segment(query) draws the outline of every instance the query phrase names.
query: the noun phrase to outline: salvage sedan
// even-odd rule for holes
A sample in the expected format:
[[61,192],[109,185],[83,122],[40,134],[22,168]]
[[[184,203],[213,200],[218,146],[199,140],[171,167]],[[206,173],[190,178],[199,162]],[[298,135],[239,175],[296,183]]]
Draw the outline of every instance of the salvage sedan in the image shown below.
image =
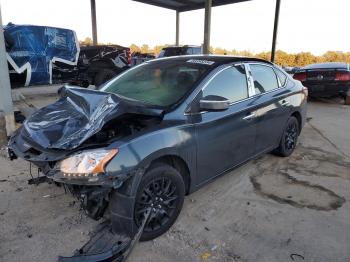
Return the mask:
[[132,68],[108,82],[98,91],[66,86],[60,90],[60,100],[39,110],[16,131],[9,141],[9,153],[12,158],[20,157],[35,164],[44,175],[45,180],[53,181],[65,187],[80,199],[87,214],[96,219],[100,218],[109,205],[113,230],[133,237],[147,216],[141,240],[150,240],[162,234],[170,228],[180,213],[185,195],[193,192],[215,178],[264,153],[273,152],[281,156],[289,156],[296,147],[298,137],[305,122],[307,94],[307,89],[274,64],[260,59],[223,56],[183,56],[153,60]]
[[328,62],[330,63],[324,63],[312,64],[302,68],[297,71],[294,75],[294,79],[301,81],[303,85],[307,87],[309,92],[310,97],[327,97],[338,96],[345,97],[350,87],[350,72],[349,65],[346,63]]

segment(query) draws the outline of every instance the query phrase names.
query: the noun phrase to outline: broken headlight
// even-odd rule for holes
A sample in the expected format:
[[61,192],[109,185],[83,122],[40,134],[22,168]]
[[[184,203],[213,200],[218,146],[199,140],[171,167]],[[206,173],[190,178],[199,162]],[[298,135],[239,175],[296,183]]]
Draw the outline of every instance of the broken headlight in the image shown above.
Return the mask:
[[65,159],[58,163],[58,169],[60,170],[64,177],[71,178],[87,177],[96,176],[101,173],[105,172],[105,167],[110,160],[118,153],[118,149],[105,150],[103,149],[97,149],[99,150],[94,150],[82,152],[71,156]]

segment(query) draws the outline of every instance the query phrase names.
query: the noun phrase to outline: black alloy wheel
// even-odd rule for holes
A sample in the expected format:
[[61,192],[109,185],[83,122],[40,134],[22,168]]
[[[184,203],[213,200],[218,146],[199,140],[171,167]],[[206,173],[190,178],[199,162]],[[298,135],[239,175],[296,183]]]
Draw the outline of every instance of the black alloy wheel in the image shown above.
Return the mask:
[[143,241],[155,238],[167,231],[175,221],[181,210],[183,204],[185,192],[185,188],[183,180],[181,176],[177,170],[170,166],[163,164],[152,169],[144,175],[144,177],[141,182],[136,198],[134,212],[134,217],[136,225],[139,227],[142,223],[148,210],[151,210],[151,214],[145,226],[141,239]]
[[118,74],[113,70],[108,68],[103,68],[105,69],[102,69],[96,74],[95,79],[95,83],[94,83],[97,88],[98,88],[111,79]]
[[284,140],[285,144],[285,148],[289,151],[290,150],[294,150],[296,146],[298,135],[298,128],[297,123],[296,123],[293,121],[289,123],[286,129],[284,136],[285,136]]
[[285,128],[283,132],[281,140],[278,148],[273,151],[276,154],[280,156],[286,157],[291,155],[296,147],[299,134],[299,123],[297,119],[293,116],[291,116],[288,120]]

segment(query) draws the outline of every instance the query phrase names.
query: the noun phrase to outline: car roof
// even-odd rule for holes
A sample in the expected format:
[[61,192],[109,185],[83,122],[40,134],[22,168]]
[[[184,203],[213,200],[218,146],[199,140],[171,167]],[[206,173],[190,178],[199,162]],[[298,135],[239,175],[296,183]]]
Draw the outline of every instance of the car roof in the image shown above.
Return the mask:
[[229,63],[238,62],[260,62],[265,63],[270,65],[274,65],[270,62],[262,59],[250,57],[235,56],[221,55],[185,55],[183,56],[177,56],[160,58],[153,60],[148,61],[148,62],[168,60],[182,61],[185,62],[191,59],[195,60],[199,60],[206,61],[214,62],[216,66],[217,66]]
[[328,62],[324,63],[320,63],[312,64],[306,66],[300,69],[331,69],[335,68],[340,69],[349,69],[349,67],[347,63],[339,62]]
[[96,49],[111,48],[128,49],[130,48],[128,47],[126,47],[114,44],[110,44],[110,45],[108,44],[102,45],[98,44],[100,45],[82,45],[80,46],[81,50],[91,50]]

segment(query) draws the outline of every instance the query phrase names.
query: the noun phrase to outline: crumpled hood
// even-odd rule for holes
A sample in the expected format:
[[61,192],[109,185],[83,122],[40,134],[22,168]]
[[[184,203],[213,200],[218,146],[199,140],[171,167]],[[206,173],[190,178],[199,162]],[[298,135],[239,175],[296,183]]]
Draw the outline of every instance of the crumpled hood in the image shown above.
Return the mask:
[[141,104],[121,98],[118,96],[110,93],[74,87],[63,87],[60,91],[61,98],[56,102],[38,110],[24,123],[23,127],[28,138],[44,148],[69,150],[76,148],[93,135],[100,131],[107,122],[121,115],[128,113],[156,116],[162,115],[162,110],[149,108]]

